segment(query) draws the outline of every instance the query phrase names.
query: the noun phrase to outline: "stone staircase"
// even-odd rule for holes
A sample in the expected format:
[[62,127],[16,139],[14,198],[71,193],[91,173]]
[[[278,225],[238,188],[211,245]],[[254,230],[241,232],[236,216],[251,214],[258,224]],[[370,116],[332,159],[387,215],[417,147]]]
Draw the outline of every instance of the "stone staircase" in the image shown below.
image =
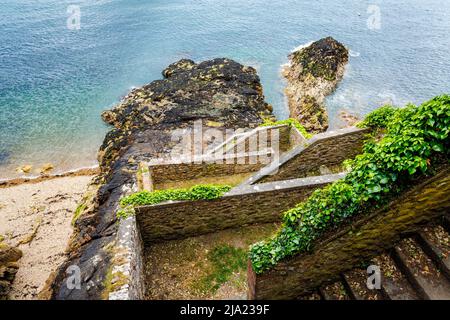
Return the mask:
[[[221,143],[211,148],[206,152],[206,156],[218,156],[220,157],[228,154],[263,151],[263,149],[272,149],[271,146],[274,146],[282,152],[286,151],[297,144],[303,144],[306,140],[300,132],[294,127],[292,128],[287,125],[272,125],[274,126],[258,127],[248,131],[241,132],[233,135]],[[291,136],[295,134],[298,138],[294,140]]]
[[[404,238],[389,250],[373,259],[364,266],[358,267],[341,274],[339,280],[318,289],[315,293],[298,298],[304,300],[419,300],[450,300],[450,216],[448,213],[432,224],[409,236]],[[370,265],[379,266],[381,273],[381,285],[379,289],[369,289],[367,285],[368,273],[366,268]]]

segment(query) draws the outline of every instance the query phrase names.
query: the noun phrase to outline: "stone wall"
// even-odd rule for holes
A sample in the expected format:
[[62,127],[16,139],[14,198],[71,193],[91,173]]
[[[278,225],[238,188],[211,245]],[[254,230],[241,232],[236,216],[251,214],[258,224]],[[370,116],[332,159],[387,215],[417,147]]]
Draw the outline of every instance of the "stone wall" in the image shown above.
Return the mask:
[[149,167],[150,172],[153,184],[156,184],[179,181],[185,181],[203,177],[216,177],[246,173],[256,172],[262,168],[267,162],[271,161],[272,157],[268,157],[262,162],[260,157],[254,164],[244,163],[239,163],[236,161],[233,163],[190,163],[168,164],[163,164]]
[[262,184],[235,189],[217,200],[182,201],[141,207],[136,208],[136,216],[145,246],[157,241],[181,238],[217,231],[228,228],[239,227],[251,224],[281,221],[281,213],[307,198],[314,190],[343,177],[341,174],[308,178],[296,179],[289,181]]
[[289,145],[292,147],[294,147],[302,145],[302,146],[306,145],[307,141],[307,140],[299,130],[293,126],[292,126],[290,131],[289,140]]
[[304,177],[311,172],[317,171],[323,166],[331,167],[341,165],[344,160],[354,158],[357,154],[361,153],[366,134],[370,131],[367,129],[352,128],[348,128],[316,135],[312,138],[308,140],[306,146],[300,145],[280,157],[279,163],[273,163],[263,168],[259,172],[243,184],[252,184],[256,183],[278,181]]
[[[131,216],[127,218],[119,220],[119,225],[114,244],[108,250],[112,256],[109,271],[109,278],[107,275],[107,282],[110,282],[106,285],[105,294],[105,299],[112,300],[143,300],[145,296],[145,281],[143,255],[143,245],[140,233],[135,216]],[[123,188],[123,193],[128,195],[137,191],[138,187],[136,182],[128,188]],[[116,211],[120,208],[117,206]]]
[[133,216],[121,221],[117,236],[117,244],[114,249],[114,256],[112,260],[112,280],[117,279],[116,283],[112,282],[113,289],[109,294],[109,300],[143,300],[145,296],[145,283],[142,241],[140,235],[139,228],[137,227],[136,218]]
[[[305,142],[305,140],[299,131],[286,125],[278,125],[271,127],[261,127],[247,133],[250,134],[241,138],[237,137],[235,143],[231,142],[228,144],[224,145],[223,152],[218,151],[212,154],[188,159],[180,158],[176,158],[169,160],[154,160],[146,164],[149,168],[153,184],[190,180],[202,177],[216,177],[247,173],[256,172],[273,161],[278,161],[281,153],[285,152],[291,148]],[[273,148],[273,152],[265,151],[264,148]],[[259,142],[262,138],[266,142]]]
[[[140,162],[136,182],[122,188],[124,194],[129,194],[143,189],[148,190],[153,190],[153,183],[158,183],[172,181],[182,181],[201,177],[229,175],[256,171],[267,162],[273,160],[274,154],[261,152],[261,157],[237,154],[243,151],[249,152],[254,151],[249,148],[242,150],[248,142],[237,142],[242,145],[231,150],[231,154],[219,155],[212,157],[205,157],[198,163],[185,163],[178,161],[181,159],[163,160],[153,160],[154,165],[149,167],[147,163]],[[115,243],[107,250],[112,255],[105,288],[105,298],[112,300],[141,300],[145,298],[145,281],[143,259],[143,244],[135,215],[119,221]],[[267,146],[273,146],[277,148],[281,144],[280,150],[285,151],[289,148],[291,132],[290,127],[284,125],[265,128],[259,128],[253,131],[252,137],[267,139]],[[268,132],[268,134],[256,135],[255,133],[262,131]],[[223,157],[216,162],[215,157],[219,158]],[[274,137],[277,141],[273,142]]]
[[350,225],[344,226],[325,236],[315,243],[312,252],[295,256],[280,263],[270,270],[258,275],[254,273],[250,262],[248,274],[249,294],[249,299],[294,299],[299,296],[310,292],[327,282],[336,280],[340,273],[350,270],[358,264],[376,256],[393,245],[399,240],[401,236],[418,230],[421,225],[434,218],[450,211],[450,169],[446,167],[433,177],[427,179],[401,196],[382,209],[356,219]]
[[225,141],[221,144],[214,148],[212,153],[226,154],[235,153],[246,152],[273,146],[283,152],[288,150],[294,145],[290,144],[297,142],[291,140],[291,132],[293,128],[298,132],[295,128],[285,124],[280,125],[266,126],[258,127],[250,131],[238,134],[235,135]]

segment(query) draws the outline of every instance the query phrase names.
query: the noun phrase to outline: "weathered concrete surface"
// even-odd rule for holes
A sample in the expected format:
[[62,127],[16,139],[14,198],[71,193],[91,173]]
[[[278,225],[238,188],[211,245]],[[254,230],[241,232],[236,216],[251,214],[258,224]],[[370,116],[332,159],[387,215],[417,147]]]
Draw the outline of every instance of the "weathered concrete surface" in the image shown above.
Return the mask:
[[[74,233],[67,252],[67,260],[48,281],[40,298],[67,299],[101,299],[109,296],[112,259],[119,240],[117,234],[119,225],[116,215],[120,198],[135,187],[137,164],[155,158],[170,157],[171,150],[181,142],[173,139],[175,130],[193,127],[194,121],[201,121],[205,129],[212,128],[220,130],[255,127],[262,123],[264,117],[271,117],[271,107],[265,102],[260,81],[255,69],[247,67],[228,59],[216,59],[197,64],[192,61],[183,61],[172,65],[164,71],[165,79],[156,81],[134,90],[114,109],[103,114],[103,119],[115,127],[106,135],[98,155],[101,172],[92,185],[85,209],[77,220]],[[74,265],[80,267],[82,280],[81,289],[69,289],[66,284],[69,276],[66,272],[67,268]]]
[[346,65],[348,61],[348,51],[342,44],[330,37],[328,37],[315,42],[310,45],[292,53],[289,57],[291,62],[283,71],[283,75],[287,80],[288,84],[285,90],[288,99],[288,103],[291,117],[298,119],[308,132],[315,133],[326,131],[328,127],[328,117],[324,103],[326,97],[336,89],[337,85],[343,77]]
[[418,230],[427,222],[450,211],[450,170],[447,166],[434,176],[427,179],[403,194],[383,208],[364,216],[357,217],[349,224],[329,233],[316,242],[311,252],[297,255],[279,263],[272,269],[256,276],[249,263],[249,299],[292,299],[308,293],[325,283],[335,280],[341,273],[351,269],[358,264],[373,258],[392,246],[404,235]]
[[140,207],[136,208],[136,217],[145,245],[150,245],[155,241],[175,239],[218,231],[228,228],[241,227],[246,225],[281,221],[281,214],[305,199],[315,190],[322,187],[343,177],[341,174],[318,177],[315,177],[256,185],[232,190],[221,198],[214,200],[183,201]]

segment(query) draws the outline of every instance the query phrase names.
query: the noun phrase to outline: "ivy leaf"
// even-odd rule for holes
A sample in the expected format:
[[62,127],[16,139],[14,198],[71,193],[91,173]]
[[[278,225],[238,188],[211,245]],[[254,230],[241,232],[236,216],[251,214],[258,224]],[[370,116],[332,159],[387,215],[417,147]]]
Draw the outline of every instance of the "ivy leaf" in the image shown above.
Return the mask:
[[438,143],[434,143],[432,146],[432,149],[437,152],[444,152],[444,148],[443,148],[442,144]]

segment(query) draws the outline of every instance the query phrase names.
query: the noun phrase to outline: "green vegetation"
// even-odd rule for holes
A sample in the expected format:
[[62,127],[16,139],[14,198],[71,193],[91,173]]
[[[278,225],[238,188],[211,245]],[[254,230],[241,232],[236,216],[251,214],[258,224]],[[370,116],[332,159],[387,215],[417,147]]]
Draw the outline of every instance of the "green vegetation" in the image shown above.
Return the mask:
[[113,274],[112,271],[112,267],[109,267],[106,274],[105,278],[103,282],[103,287],[104,287],[101,294],[102,300],[108,300],[109,296],[110,293],[115,291],[119,289],[128,283],[128,278],[126,275],[119,271]]
[[83,202],[78,205],[76,209],[71,223],[73,227],[74,226],[76,222],[83,212],[87,207],[86,203]]
[[358,127],[365,128],[379,129],[386,128],[392,120],[396,113],[399,109],[396,108],[390,105],[386,105],[379,108],[368,114],[362,122],[357,125]]
[[121,199],[120,204],[123,209],[118,211],[117,216],[122,219],[130,216],[134,212],[131,208],[138,206],[151,205],[171,200],[176,201],[203,200],[211,200],[219,198],[231,189],[231,186],[225,185],[197,185],[187,189],[177,189],[157,190],[152,192],[146,191],[137,192]]
[[126,219],[129,217],[134,215],[135,213],[134,207],[132,206],[127,206],[123,208],[118,210],[117,213],[117,218],[121,219],[122,220]]
[[96,194],[98,187],[98,185],[90,185],[81,200],[78,204],[76,208],[71,222],[72,226],[75,226],[76,223],[79,218],[88,211],[93,208],[94,198]]
[[122,198],[120,202],[122,207],[130,205],[134,206],[143,205],[150,205],[172,200],[210,200],[218,198],[231,189],[231,186],[221,185],[197,185],[187,189],[177,189],[157,190],[152,192],[146,191],[138,192],[126,197]]
[[241,271],[245,271],[247,264],[247,253],[244,249],[235,247],[225,244],[214,247],[213,250],[208,252],[207,258],[211,265],[209,272],[204,276],[194,283],[194,287],[202,292],[214,293],[225,283],[232,277],[232,275]]
[[435,166],[444,161],[448,164],[450,120],[450,96],[444,94],[418,106],[409,105],[392,113],[387,107],[381,111],[376,111],[368,116],[366,123],[372,126],[385,126],[385,135],[379,142],[369,141],[365,146],[363,154],[347,162],[351,170],[345,178],[313,193],[310,198],[284,213],[282,228],[270,239],[252,246],[249,254],[255,273],[260,273],[270,268],[284,258],[310,250],[315,240],[333,227],[337,227],[350,217],[381,207],[407,187],[416,179],[433,173]]
[[259,126],[265,127],[266,126],[286,125],[297,128],[302,135],[307,139],[309,139],[313,136],[311,134],[307,132],[303,125],[298,121],[298,120],[291,118],[283,120],[275,121],[274,121],[267,119]]

